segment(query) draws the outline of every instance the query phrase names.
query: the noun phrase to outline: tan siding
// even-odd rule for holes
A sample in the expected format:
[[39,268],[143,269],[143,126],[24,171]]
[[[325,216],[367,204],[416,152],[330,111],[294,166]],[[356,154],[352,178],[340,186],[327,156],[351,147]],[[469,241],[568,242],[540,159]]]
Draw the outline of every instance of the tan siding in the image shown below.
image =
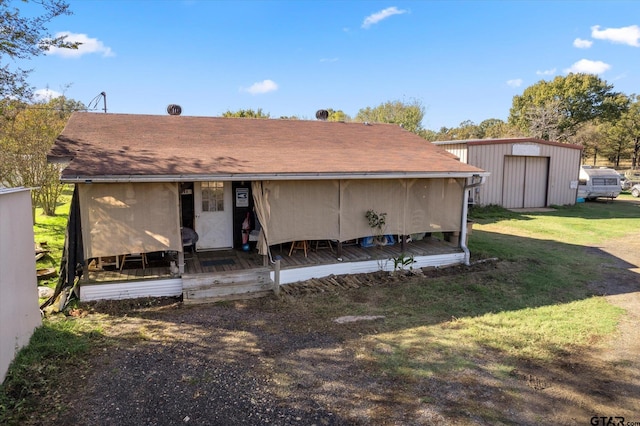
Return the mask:
[[[540,144],[522,141],[514,144],[525,144],[536,145],[540,148],[539,156],[531,156],[525,158],[541,158],[540,163],[529,163],[537,172],[532,171],[531,179],[535,179],[536,184],[530,182],[527,191],[533,191],[527,195],[527,204],[550,205],[560,205],[575,204],[576,190],[571,188],[571,181],[577,181],[579,172],[581,151],[577,149],[555,145]],[[514,143],[507,143],[491,144],[468,145],[468,163],[491,173],[485,184],[475,190],[475,202],[484,205],[495,204],[507,206],[516,202],[509,197],[515,197],[509,192],[503,193],[503,182],[514,180],[514,176],[505,176],[505,157],[512,155]],[[544,173],[543,162],[549,161],[546,169],[546,178],[541,177]]]
[[0,258],[0,315],[1,332],[0,337],[0,384],[4,379],[8,368],[20,349],[28,344],[34,330],[41,325],[41,320],[36,289],[37,283],[34,258],[34,236],[33,229],[31,196],[30,189],[13,189],[0,190]]
[[502,189],[502,206],[506,208],[520,208],[524,206],[524,197],[526,182],[525,176],[526,164],[526,157],[516,156],[506,156],[504,159],[504,165]]
[[462,143],[460,144],[449,144],[439,146],[443,148],[450,153],[459,157],[460,161],[464,163],[468,163],[468,158],[467,151],[468,153],[467,144]]
[[526,208],[537,207],[545,207],[547,204],[548,173],[549,157],[525,157],[525,176],[524,201],[522,207]]
[[487,179],[485,184],[478,189],[475,200],[477,204],[488,205],[493,204],[502,205],[502,194],[503,172],[504,157],[510,154],[511,150],[510,145],[506,144],[487,144],[489,145],[469,146],[469,163],[492,173]]
[[548,205],[571,205],[576,202],[577,188],[571,188],[571,182],[578,180],[581,158],[581,151],[574,149],[565,149],[558,147],[554,147],[554,151],[549,155],[550,159],[549,172],[549,190]]

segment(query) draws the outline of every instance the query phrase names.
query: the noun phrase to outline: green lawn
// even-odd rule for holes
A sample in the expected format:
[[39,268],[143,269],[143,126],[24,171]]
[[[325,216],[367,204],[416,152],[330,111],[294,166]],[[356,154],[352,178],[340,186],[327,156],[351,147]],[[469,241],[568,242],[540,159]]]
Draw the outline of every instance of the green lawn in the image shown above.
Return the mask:
[[[61,257],[64,245],[65,235],[72,192],[72,187],[67,187],[63,193],[58,204],[55,216],[45,216],[41,208],[36,208],[35,215],[34,235],[35,241],[41,243],[46,242],[46,246],[50,250],[49,254],[37,262],[37,268],[47,268],[54,267],[59,271]],[[46,280],[40,280],[39,285],[55,286],[58,277],[54,277]]]

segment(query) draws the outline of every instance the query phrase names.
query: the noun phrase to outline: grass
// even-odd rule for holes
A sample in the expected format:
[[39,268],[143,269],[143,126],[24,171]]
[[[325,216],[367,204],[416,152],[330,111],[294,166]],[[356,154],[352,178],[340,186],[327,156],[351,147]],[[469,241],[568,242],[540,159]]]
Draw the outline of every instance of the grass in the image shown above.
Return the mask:
[[53,392],[61,375],[74,375],[79,380],[88,361],[85,356],[90,349],[106,343],[103,337],[101,324],[95,318],[91,320],[76,320],[64,317],[53,317],[43,321],[43,325],[35,330],[28,345],[19,352],[8,371],[0,392],[0,424],[20,424],[28,418],[37,424],[46,419],[47,412],[40,412],[39,402],[41,398],[48,400],[47,405],[63,411],[66,403],[57,392]]
[[[586,253],[584,248],[624,234],[630,229],[640,229],[640,217],[637,204],[618,202],[596,202],[558,208],[551,212],[535,213],[514,213],[494,206],[470,211],[475,224],[468,243],[474,259],[498,258],[501,262],[473,273],[449,273],[445,270],[432,277],[416,277],[402,283],[361,288],[354,292],[317,294],[304,301],[279,301],[280,309],[293,310],[298,302],[314,316],[326,320],[344,315],[385,315],[385,321],[374,326],[364,325],[358,339],[346,341],[344,345],[352,345],[358,360],[366,362],[376,374],[399,377],[407,381],[438,375],[444,377],[468,369],[484,369],[498,380],[508,375],[520,361],[547,363],[559,359],[568,352],[586,350],[613,332],[623,311],[590,292],[587,284],[602,277],[602,260]],[[16,423],[35,408],[38,398],[56,398],[54,376],[76,369],[85,362],[86,354],[108,342],[103,336],[100,321],[91,315],[85,318],[46,317],[29,344],[16,358],[0,391],[0,423]],[[46,240],[56,249],[51,253],[54,260],[63,243],[66,206],[62,206],[56,217],[43,219],[35,226],[37,238]]]
[[[47,216],[43,214],[42,208],[37,207],[35,213],[34,236],[36,242],[46,242],[47,247],[50,251],[48,255],[39,260],[36,265],[37,269],[44,268],[49,268],[53,267],[59,270],[64,244],[67,223],[72,192],[72,187],[66,187],[60,199],[54,216]],[[44,285],[54,287],[57,282],[57,276],[49,279],[39,281],[39,285]]]
[[[620,202],[611,202],[602,201],[581,203],[571,206],[558,207],[553,211],[527,214],[508,211],[495,206],[476,209],[472,209],[470,213],[475,221],[481,225],[489,225],[495,222],[500,223],[496,232],[505,234],[570,243],[584,246],[596,244],[605,240],[623,236],[628,233],[631,224],[640,214],[640,209],[637,204]],[[619,199],[631,199],[630,194],[622,194]],[[495,229],[490,227],[480,226],[479,229]]]
[[601,259],[590,258],[583,248],[622,235],[640,227],[639,207],[630,203],[607,203],[597,202],[559,208],[551,212],[526,214],[516,213],[494,206],[472,212],[475,225],[469,244],[475,260],[496,257],[501,260],[500,267],[470,274],[446,275],[442,277],[417,280],[414,285],[385,287],[355,301],[338,296],[326,296],[316,309],[325,316],[351,314],[386,315],[378,334],[363,337],[357,349],[360,358],[376,364],[386,374],[395,374],[405,379],[450,373],[473,366],[480,354],[490,351],[500,359],[498,370],[512,368],[519,361],[552,362],[567,351],[585,349],[614,331],[623,311],[590,291],[587,284],[601,276]]

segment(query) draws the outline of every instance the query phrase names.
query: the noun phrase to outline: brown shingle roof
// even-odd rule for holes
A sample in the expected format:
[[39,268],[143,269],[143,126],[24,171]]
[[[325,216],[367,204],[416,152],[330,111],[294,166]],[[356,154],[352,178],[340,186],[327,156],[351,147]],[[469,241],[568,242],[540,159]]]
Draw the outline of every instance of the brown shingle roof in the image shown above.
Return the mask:
[[74,113],[50,152],[50,159],[67,157],[73,159],[63,172],[63,179],[68,181],[105,178],[128,178],[142,180],[146,177],[172,177],[181,179],[254,177],[273,178],[314,176],[405,175],[419,176],[438,175],[465,176],[482,173],[480,169],[460,162],[444,150],[429,143],[418,136],[395,125],[293,120],[249,119],[210,117],[168,116],[87,113]]

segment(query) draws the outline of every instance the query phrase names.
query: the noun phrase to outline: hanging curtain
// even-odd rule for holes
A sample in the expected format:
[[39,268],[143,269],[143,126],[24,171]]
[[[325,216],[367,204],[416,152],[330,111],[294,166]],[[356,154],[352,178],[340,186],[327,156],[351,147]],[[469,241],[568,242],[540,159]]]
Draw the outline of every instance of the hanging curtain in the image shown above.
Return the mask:
[[270,222],[269,193],[264,188],[264,182],[260,181],[252,181],[252,193],[254,201],[254,208],[256,216],[260,224],[260,231],[257,244],[258,253],[262,255],[268,255],[269,237],[269,230],[268,226]]
[[386,213],[386,226],[383,232],[387,234],[404,234],[405,203],[406,197],[406,182],[402,179],[361,179],[359,180],[342,180],[340,187],[340,241],[343,241],[371,236],[374,232],[369,225],[366,216],[367,210],[373,210],[376,214]]
[[464,187],[465,179],[442,178],[444,179],[412,179],[407,181],[407,203],[404,235],[423,232],[451,232],[460,230]]
[[84,225],[82,230],[85,258],[113,256],[131,253],[147,253],[157,251],[182,251],[179,212],[179,193],[177,183],[91,183],[93,184],[78,184],[81,213],[81,220]]
[[373,210],[377,213],[386,213],[385,234],[402,235],[423,232],[447,232],[460,230],[463,195],[464,179],[439,178],[435,179],[373,179],[294,181],[253,181],[252,188],[256,213],[262,227],[258,245],[259,254],[267,254],[268,246],[291,241],[326,239],[344,241],[371,236],[373,232],[365,216],[368,210]]

